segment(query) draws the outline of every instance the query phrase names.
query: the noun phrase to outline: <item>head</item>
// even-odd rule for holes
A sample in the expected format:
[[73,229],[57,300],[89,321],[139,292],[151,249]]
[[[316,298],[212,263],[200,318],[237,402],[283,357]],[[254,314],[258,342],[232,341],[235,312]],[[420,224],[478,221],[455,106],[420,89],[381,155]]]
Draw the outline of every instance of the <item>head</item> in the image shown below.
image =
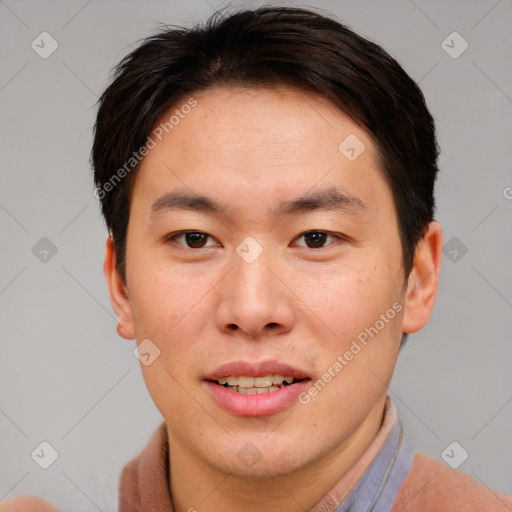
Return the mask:
[[[170,438],[199,459],[219,470],[257,476],[262,466],[244,466],[236,453],[250,442],[262,455],[266,473],[287,474],[345,445],[382,405],[404,335],[420,330],[428,321],[436,296],[441,250],[441,231],[434,219],[434,190],[438,152],[433,121],[418,86],[384,50],[335,21],[310,11],[290,8],[262,8],[212,16],[205,25],[189,28],[166,28],[144,41],[118,65],[113,81],[100,98],[92,157],[97,194],[110,234],[104,268],[121,336],[147,345],[159,357],[141,367],[149,392],[168,425]],[[249,410],[224,403],[216,382],[228,372],[238,375],[260,374],[262,368],[272,374],[294,373],[301,390],[290,403]]]

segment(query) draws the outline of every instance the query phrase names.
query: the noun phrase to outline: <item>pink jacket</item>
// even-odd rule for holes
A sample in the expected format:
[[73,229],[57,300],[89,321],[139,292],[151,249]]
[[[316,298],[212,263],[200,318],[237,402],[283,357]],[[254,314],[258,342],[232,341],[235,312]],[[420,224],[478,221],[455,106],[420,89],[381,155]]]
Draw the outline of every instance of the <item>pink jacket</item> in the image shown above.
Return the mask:
[[[512,497],[493,491],[466,474],[452,469],[435,459],[422,453],[414,453],[411,467],[398,491],[391,512],[512,512]],[[168,481],[168,441],[166,425],[163,421],[142,452],[125,466],[121,474],[119,492],[119,512],[173,512]],[[385,438],[396,418],[396,412],[392,403],[388,402],[383,425],[376,439],[357,463],[314,509],[315,512],[334,512],[362,475],[383,444]]]

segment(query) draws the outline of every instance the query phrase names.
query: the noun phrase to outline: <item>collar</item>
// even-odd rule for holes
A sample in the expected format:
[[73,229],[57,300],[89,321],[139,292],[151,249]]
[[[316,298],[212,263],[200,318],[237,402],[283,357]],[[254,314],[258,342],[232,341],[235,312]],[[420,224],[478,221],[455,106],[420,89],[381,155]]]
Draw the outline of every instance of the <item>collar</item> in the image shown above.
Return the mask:
[[413,458],[413,451],[403,437],[403,430],[394,405],[389,396],[387,396],[382,424],[375,438],[357,462],[349,471],[327,494],[314,508],[312,512],[386,512],[390,511],[400,488],[412,466]]
[[[391,510],[399,489],[412,466],[413,452],[404,440],[402,427],[392,400],[387,397],[382,424],[378,434],[358,461],[349,471],[324,497],[314,508],[314,512],[383,512]],[[126,464],[121,472],[119,488],[119,512],[173,512],[172,502],[169,487],[168,461],[169,457],[167,426],[164,420],[158,427],[142,452]]]

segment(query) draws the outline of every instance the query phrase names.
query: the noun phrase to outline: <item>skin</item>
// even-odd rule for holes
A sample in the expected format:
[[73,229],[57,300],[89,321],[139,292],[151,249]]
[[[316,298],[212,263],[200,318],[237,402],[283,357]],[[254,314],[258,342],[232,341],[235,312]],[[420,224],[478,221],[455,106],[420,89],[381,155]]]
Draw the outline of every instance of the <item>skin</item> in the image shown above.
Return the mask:
[[60,512],[62,511],[49,502],[39,497],[28,495],[26,496],[21,496],[9,499],[0,503],[0,512]]
[[[119,319],[118,332],[125,339],[150,340],[162,351],[153,364],[140,366],[151,397],[168,425],[170,449],[170,483],[175,511],[184,512],[194,507],[199,511],[299,511],[311,509],[363,454],[380,429],[387,391],[397,359],[402,333],[414,333],[427,324],[436,298],[443,242],[440,226],[433,221],[417,247],[412,273],[405,279],[397,220],[391,193],[379,169],[376,149],[369,135],[323,97],[287,88],[217,88],[195,95],[198,105],[144,158],[134,184],[127,240],[126,283],[117,274],[115,249],[108,239],[104,268],[112,304]],[[349,347],[358,334],[378,320],[396,302],[404,308],[305,406],[297,401],[280,413],[259,417],[238,417],[217,406],[205,391],[202,377],[225,362],[276,359],[306,371],[315,382]],[[364,212],[315,211],[278,218],[269,212],[282,200],[290,200],[334,185],[365,203]],[[152,216],[151,205],[163,194],[181,188],[205,195],[230,206],[225,216],[182,210],[164,210]],[[355,134],[367,148],[355,161],[349,161],[337,148],[349,134]],[[236,247],[248,236],[255,238],[264,252],[250,265],[237,254]],[[171,241],[167,235],[184,230],[207,233],[205,248],[189,248],[184,237]],[[258,448],[262,458],[250,468],[243,464],[236,454],[248,441]],[[322,248],[309,247],[303,233],[315,230],[337,234],[345,238],[327,238]]]

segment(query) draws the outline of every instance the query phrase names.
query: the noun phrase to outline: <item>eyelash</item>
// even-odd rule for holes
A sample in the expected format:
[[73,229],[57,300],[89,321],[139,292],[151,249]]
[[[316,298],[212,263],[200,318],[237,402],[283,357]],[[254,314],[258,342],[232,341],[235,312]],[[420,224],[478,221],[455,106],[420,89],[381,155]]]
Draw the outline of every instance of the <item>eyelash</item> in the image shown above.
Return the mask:
[[[190,231],[183,231],[172,233],[164,238],[166,242],[175,242],[178,238],[192,233],[197,234],[204,235],[210,238],[214,238],[212,236],[200,231],[188,230]],[[297,238],[299,238],[309,234],[316,233],[325,234],[335,239],[341,241],[345,241],[349,239],[342,235],[333,233],[329,231],[321,230],[310,230],[300,234]],[[210,247],[210,246],[195,248],[185,245],[177,243],[186,249],[198,250]],[[320,247],[316,247],[299,246],[308,249],[322,249],[328,247],[333,243]]]

